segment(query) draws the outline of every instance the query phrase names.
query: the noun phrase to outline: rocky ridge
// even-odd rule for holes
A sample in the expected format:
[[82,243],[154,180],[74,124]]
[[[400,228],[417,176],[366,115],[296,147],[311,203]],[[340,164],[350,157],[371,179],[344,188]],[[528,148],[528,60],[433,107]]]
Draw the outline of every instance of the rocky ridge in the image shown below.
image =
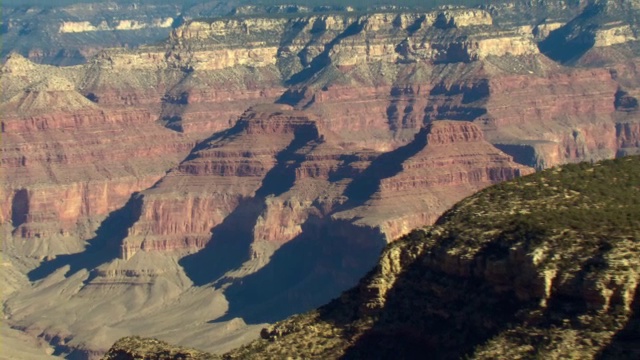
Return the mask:
[[[193,145],[194,141],[157,125],[153,114],[147,109],[105,109],[78,92],[74,72],[80,69],[60,69],[36,65],[15,54],[5,64],[2,75],[5,101],[0,106],[4,115],[2,121],[3,144],[2,175],[4,207],[0,216],[6,236],[6,243],[23,249],[23,255],[46,256],[80,250],[82,238],[78,236],[78,229],[85,227],[85,234],[90,234],[105,216],[123,205],[132,193],[149,187],[163,176],[165,171],[184,157]],[[20,241],[12,242],[12,238],[33,240],[26,242]]]
[[[122,258],[128,259],[139,250],[203,249],[210,240],[216,242],[216,228],[242,207],[255,207],[257,219],[253,220],[245,214],[241,219],[249,230],[254,226],[250,242],[266,243],[273,250],[301,234],[303,224],[311,216],[347,220],[360,219],[355,223],[375,228],[387,223],[380,230],[387,242],[419,224],[434,221],[435,217],[458,199],[459,193],[472,192],[490,184],[511,179],[532,172],[529,168],[514,164],[510,157],[485,142],[481,130],[471,123],[435,121],[406,146],[384,156],[376,152],[361,153],[341,146],[335,133],[323,128],[319,120],[312,120],[307,114],[284,105],[262,106],[249,109],[228,133],[205,143],[184,162],[154,187],[140,194],[144,197],[139,220],[131,227],[122,245]],[[424,198],[410,210],[394,207],[393,203],[418,195]],[[391,170],[395,162],[401,162],[401,169]],[[357,162],[345,161],[350,156]],[[259,252],[251,251],[256,258]],[[226,233],[225,237],[237,237]]]
[[[3,150],[3,227],[12,255],[35,259],[25,270],[32,288],[13,294],[6,304],[12,326],[51,341],[61,353],[77,351],[78,356],[95,357],[117,338],[142,327],[145,335],[173,339],[179,328],[185,344],[225,350],[247,339],[241,333],[257,334],[251,324],[269,322],[318,305],[352,285],[368,269],[385,243],[437,218],[439,214],[462,197],[491,184],[533,171],[517,162],[540,169],[567,162],[614,157],[638,152],[636,41],[624,28],[636,24],[611,7],[573,8],[550,2],[525,17],[521,6],[413,12],[344,13],[195,20],[175,29],[167,43],[135,49],[106,49],[83,65],[62,68],[36,64],[13,54],[2,68]],[[586,17],[602,28],[621,27],[619,33],[602,31],[603,46],[592,46],[576,63],[550,58],[538,47],[556,31],[593,31],[592,27],[579,25]],[[118,308],[110,318],[73,318],[104,298],[105,293],[147,317],[145,328]],[[37,305],[37,298],[60,298],[65,306],[55,306],[58,317],[43,321],[51,308]],[[107,331],[90,331],[102,321],[118,323]],[[189,304],[208,303],[196,315],[185,310]],[[215,342],[201,341],[219,330]],[[166,289],[162,304],[152,299]],[[187,316],[161,317],[170,311]],[[212,325],[202,319],[225,319]],[[298,277],[287,275],[292,265]],[[630,2],[609,1],[622,7]],[[70,289],[61,297],[58,288]],[[338,284],[324,289],[320,283]]]
[[84,63],[103,49],[113,47],[126,47],[131,48],[164,40],[173,28],[180,26],[186,19],[205,16],[219,16],[231,10],[233,2],[208,1],[204,2],[185,1],[180,4],[162,4],[137,1],[126,4],[118,1],[73,3],[69,2],[51,4],[32,1],[28,2],[7,2],[3,4],[3,13],[0,29],[4,42],[0,55],[2,59],[14,51],[35,62],[67,66]]
[[[460,202],[440,218],[434,226],[416,230],[386,247],[377,265],[358,285],[318,310],[295,316],[262,330],[262,339],[219,357],[224,359],[301,357],[308,358],[418,357],[491,359],[536,357],[589,359],[594,358],[636,358],[639,350],[632,343],[638,335],[638,265],[634,254],[638,251],[639,227],[638,189],[640,157],[631,157],[593,164],[582,163],[548,170],[489,188]],[[159,350],[143,351],[152,340],[126,338],[117,342],[104,359],[127,359],[137,352],[149,358],[173,348],[166,344],[157,345]],[[201,354],[202,358],[217,358],[212,355]]]
[[[138,46],[162,41],[175,29],[191,19],[207,18],[240,17],[264,17],[300,15],[315,13],[324,13],[329,14],[355,12],[356,8],[349,6],[320,6],[310,7],[291,5],[262,6],[258,5],[242,5],[248,1],[195,1],[187,0],[178,5],[174,4],[151,4],[139,1],[127,5],[116,1],[106,2],[83,2],[82,4],[34,5],[37,1],[25,3],[17,2],[5,3],[0,29],[5,40],[5,45],[0,53],[3,59],[12,52],[17,52],[35,62],[60,65],[73,65],[87,62],[102,49],[114,47],[134,48]],[[498,13],[511,13],[513,17],[519,19],[532,11],[538,11],[542,17],[544,12],[553,9],[554,18],[568,17],[578,9],[577,5],[559,1],[546,1],[542,6],[535,4],[526,5],[510,2],[495,2],[489,10]],[[409,10],[408,6],[363,6],[356,10],[369,12],[390,11],[397,12]],[[426,10],[434,7],[426,4]]]

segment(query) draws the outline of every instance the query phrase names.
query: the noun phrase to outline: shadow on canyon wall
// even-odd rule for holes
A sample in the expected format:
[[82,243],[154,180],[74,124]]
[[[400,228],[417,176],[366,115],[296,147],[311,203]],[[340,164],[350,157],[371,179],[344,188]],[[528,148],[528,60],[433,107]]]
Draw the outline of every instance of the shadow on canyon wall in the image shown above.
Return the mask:
[[[211,241],[199,252],[181,259],[179,263],[196,286],[211,285],[224,288],[229,305],[228,313],[216,322],[241,317],[248,323],[272,322],[293,314],[309,310],[322,304],[356,283],[376,262],[386,243],[385,236],[376,228],[353,225],[352,220],[337,220],[327,216],[323,218],[311,217],[302,225],[302,233],[274,252],[267,265],[255,273],[239,279],[225,279],[224,274],[239,267],[250,258],[251,245],[254,241],[253,230],[266,205],[266,197],[277,196],[291,189],[294,184],[296,170],[304,159],[299,150],[319,140],[317,131],[300,130],[291,144],[276,156],[276,166],[269,171],[253,198],[244,199],[236,209],[219,225],[213,228]],[[380,155],[348,185],[343,194],[350,200],[335,211],[342,211],[361,206],[377,192],[382,179],[391,177],[402,171],[402,164],[425,148],[429,129],[425,128],[420,131],[412,142],[391,152]]]
[[[414,140],[407,144],[392,151],[382,154],[373,160],[369,166],[350,183],[345,190],[344,195],[350,199],[345,205],[350,208],[354,208],[362,205],[372,197],[378,190],[383,179],[393,177],[402,171],[402,164],[425,148],[427,144],[427,129],[423,128],[415,136]],[[347,210],[345,209],[339,209],[338,211]]]
[[[109,214],[96,231],[96,236],[88,241],[88,245],[83,252],[72,254],[58,255],[55,259],[43,262],[36,268],[27,274],[30,281],[35,281],[43,279],[50,275],[62,267],[69,266],[69,270],[65,273],[65,277],[69,277],[83,269],[90,271],[105,263],[109,262],[119,257],[120,247],[128,233],[128,229],[139,219],[142,203],[142,196],[135,192],[123,207]],[[85,282],[86,284],[94,277],[90,276]]]
[[[323,52],[318,55],[301,71],[291,76],[289,80],[286,81],[287,85],[294,85],[306,82],[317,76],[332,63],[330,56],[330,54],[334,47],[340,43],[344,39],[348,37],[353,36],[363,31],[365,25],[366,24],[360,21],[356,21],[348,26],[344,31],[327,44],[325,46]],[[303,64],[305,64],[304,59],[301,59]]]
[[277,196],[289,190],[295,182],[295,171],[300,166],[301,158],[296,152],[312,142],[317,140],[319,135],[316,129],[311,127],[303,127],[293,135],[295,135],[293,141],[286,148],[276,155],[276,164],[265,176],[260,187],[253,198],[243,199],[233,212],[223,220],[223,222],[212,229],[212,238],[200,252],[182,258],[179,263],[196,286],[202,286],[217,280],[227,272],[241,266],[245,261],[249,260],[251,243],[253,242],[253,231],[260,215],[265,209],[267,196]]
[[376,263],[381,251],[386,244],[384,236],[377,229],[358,227],[345,220],[334,220],[311,217],[302,226],[302,233],[278,249],[271,258],[268,264],[257,272],[235,281],[224,291],[229,304],[227,315],[213,322],[226,321],[238,317],[242,318],[248,323],[256,323],[275,322],[293,314],[305,312],[317,307],[338,296],[345,290],[353,286]]
[[[328,216],[324,218],[310,217],[302,226],[302,233],[278,249],[264,268],[240,280],[234,280],[225,292],[229,305],[228,313],[222,318],[214,321],[225,321],[241,316],[247,323],[273,322],[290,315],[307,311],[325,303],[353,285],[373,267],[386,243],[385,236],[376,228],[355,225],[349,220],[336,220]],[[424,149],[427,140],[426,133],[427,129],[423,129],[421,133],[410,143],[393,151],[378,156],[363,173],[357,176],[345,190],[344,194],[350,201],[335,211],[342,211],[361,206],[378,190],[382,179],[394,176],[402,170],[402,163]]]
[[[305,158],[297,152],[302,148],[313,144],[318,138],[317,132],[300,131],[289,146],[278,154],[276,166],[268,172],[254,198],[246,199],[219,225],[212,229],[212,239],[203,250],[180,260],[180,264],[196,286],[212,285],[225,288],[225,295],[229,303],[228,313],[216,322],[241,317],[248,323],[272,322],[293,314],[309,310],[322,304],[356,283],[376,262],[386,243],[384,235],[376,228],[358,226],[347,220],[311,217],[302,225],[302,233],[278,249],[270,259],[267,265],[255,273],[239,279],[224,279],[224,274],[239,267],[250,258],[251,245],[254,241],[253,230],[266,205],[266,197],[277,196],[291,189],[294,184],[296,170]],[[407,145],[394,151],[380,156],[346,189],[345,194],[352,199],[343,210],[361,205],[377,191],[381,179],[395,175],[402,170],[402,163],[426,147],[426,134]]]
[[579,59],[595,45],[595,30],[602,25],[603,19],[606,18],[606,2],[601,3],[593,3],[586,6],[581,14],[565,25],[551,32],[548,37],[539,43],[539,50],[545,55],[557,62],[564,64],[568,64]]
[[[419,256],[414,262],[406,266],[386,295],[385,305],[378,311],[373,327],[366,331],[345,353],[343,359],[391,358],[396,359],[460,359],[472,353],[475,348],[500,332],[509,328],[517,320],[516,315],[519,310],[532,304],[519,302],[513,292],[496,292],[493,285],[480,279],[459,277],[433,270],[424,265],[423,257]],[[370,296],[355,288],[353,292],[357,301],[350,301],[351,310],[345,311],[345,306],[339,302],[327,305],[321,311],[321,318],[326,321],[344,325],[353,322],[364,297]],[[495,247],[488,246],[476,255],[471,264],[483,264],[486,258],[496,251]]]
[[11,208],[11,219],[13,226],[13,230],[14,232],[23,224],[27,221],[27,215],[29,212],[29,195],[27,189],[21,189],[16,191],[13,197]]
[[615,334],[611,342],[596,358],[599,360],[617,359],[622,360],[634,360],[640,358],[640,286],[637,286],[632,307],[633,312],[625,327]]
[[[342,359],[392,358],[397,359],[461,359],[472,352],[474,348],[510,326],[510,322],[514,320],[517,308],[514,302],[515,296],[502,296],[499,301],[490,301],[491,297],[482,295],[480,302],[473,298],[478,298],[479,291],[490,291],[481,285],[467,279],[457,279],[462,285],[458,291],[451,290],[450,278],[443,274],[431,273],[426,275],[420,274],[420,270],[424,270],[419,264],[413,263],[388,293],[386,303],[373,327],[364,333],[345,353]],[[501,309],[493,318],[471,313],[472,309],[481,313],[491,308]],[[429,298],[447,302],[443,309],[434,304],[424,303]],[[428,280],[433,286],[417,285],[414,278],[424,276],[423,284]],[[437,290],[446,289],[445,293],[449,298],[444,300]],[[334,321],[330,315],[324,315],[325,320]],[[483,324],[486,319],[490,326]],[[475,302],[478,306],[468,306]]]
[[[405,268],[387,294],[384,306],[375,316],[375,323],[345,353],[342,359],[390,358],[397,359],[464,359],[473,354],[478,348],[497,335],[524,325],[539,330],[530,334],[521,329],[508,336],[522,336],[519,340],[541,350],[549,340],[546,332],[566,328],[566,319],[576,319],[585,314],[594,315],[587,305],[585,298],[569,296],[562,291],[555,291],[550,298],[541,318],[528,318],[522,316],[540,308],[538,297],[526,301],[518,300],[513,285],[508,292],[477,276],[462,277],[442,272],[425,264],[423,254]],[[610,344],[595,358],[602,359],[638,359],[640,354],[639,338],[640,330],[640,287],[636,287],[632,315],[625,327],[617,332]],[[351,291],[351,300],[346,303],[335,301],[321,308],[321,319],[341,325],[351,324],[357,317],[358,308],[369,295],[356,288]],[[470,274],[481,274],[487,262],[499,262],[509,256],[509,248],[503,244],[489,242],[470,261]],[[578,282],[586,282],[596,267],[607,266],[606,249],[583,263],[575,275]],[[614,321],[616,314],[611,311],[607,314],[596,315],[605,321]],[[454,233],[447,238],[442,239],[438,248],[445,250]],[[539,241],[548,235],[533,233],[529,241]],[[594,326],[612,326],[595,322]]]

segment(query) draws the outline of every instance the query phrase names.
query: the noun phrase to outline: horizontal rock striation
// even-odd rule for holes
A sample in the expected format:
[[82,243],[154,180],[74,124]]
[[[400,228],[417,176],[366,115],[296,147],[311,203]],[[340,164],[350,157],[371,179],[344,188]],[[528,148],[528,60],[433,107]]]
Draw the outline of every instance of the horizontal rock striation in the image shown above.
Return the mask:
[[111,26],[105,21],[95,25],[88,21],[68,21],[62,22],[59,29],[59,33],[77,33],[101,31],[108,31],[119,30],[123,31],[132,30],[139,30],[149,28],[169,28],[173,25],[174,19],[172,18],[166,18],[162,19],[153,19],[148,23],[135,20],[120,20],[113,26]]
[[173,170],[153,188],[143,192],[144,202],[140,219],[131,229],[123,245],[123,257],[128,258],[138,250],[168,250],[181,248],[202,249],[211,237],[211,230],[227,217],[247,198],[255,197],[257,191],[268,192],[279,186],[278,181],[289,182],[289,178],[266,178],[276,165],[287,166],[278,160],[278,156],[296,150],[289,148],[303,145],[310,141],[318,140],[321,136],[315,121],[302,112],[294,112],[284,106],[262,106],[248,110],[233,127],[219,137],[215,136],[210,140],[198,146],[188,159]]
[[[293,13],[286,16],[246,16],[193,20],[178,18],[167,42],[137,47],[101,50],[83,65],[64,67],[37,65],[18,55],[10,55],[0,71],[3,150],[1,220],[12,253],[37,257],[27,271],[34,288],[17,292],[7,311],[10,324],[58,343],[60,353],[81,349],[90,355],[119,336],[142,327],[127,315],[130,308],[148,318],[143,327],[168,338],[182,332],[185,343],[220,349],[224,341],[243,342],[243,331],[256,335],[255,328],[235,325],[233,317],[252,323],[278,320],[293,311],[304,311],[338,294],[367,270],[384,244],[416,227],[429,224],[456,201],[491,184],[560,164],[638,153],[637,102],[640,86],[637,72],[634,7],[624,0],[609,0],[604,7],[584,7],[560,1],[485,5],[474,9],[452,8],[421,12],[386,8],[376,12]],[[577,58],[563,59],[544,47],[554,42],[581,48]],[[54,318],[43,317],[53,308],[37,306],[37,299],[59,297],[63,292],[66,300]],[[114,305],[103,303],[115,317],[88,316],[98,300],[114,299]],[[51,30],[58,36],[96,36],[107,32],[58,33],[59,23]],[[204,335],[228,327],[213,345],[203,342]],[[127,15],[129,28],[151,24]],[[153,29],[119,30],[123,40],[132,33]],[[94,331],[94,324],[105,324],[109,330]],[[64,21],[83,22],[81,15]],[[152,19],[168,18],[154,13]]]
[[[466,195],[473,193],[491,184],[508,180],[531,173],[533,169],[513,163],[512,158],[486,142],[480,128],[473,123],[460,121],[434,121],[416,135],[414,141],[408,145],[393,152],[402,161],[397,173],[382,177],[370,196],[370,200],[360,207],[335,214],[336,217],[353,217],[359,219],[355,222],[380,227],[388,240],[394,239],[421,224],[429,224],[435,221],[439,215]],[[376,165],[376,160],[364,173],[368,170],[373,170]],[[403,153],[409,153],[410,157],[402,158]],[[363,195],[354,192],[357,198]],[[389,157],[388,162],[397,161]],[[353,184],[358,184],[357,176]],[[365,182],[364,186],[371,186]]]
[[[624,341],[613,336],[617,331],[627,336],[633,333],[633,327],[625,328],[626,320],[635,321],[637,297],[637,272],[619,257],[635,250],[635,243],[625,239],[634,225],[625,221],[614,236],[621,241],[612,248],[603,249],[594,235],[594,228],[606,230],[581,219],[576,219],[574,230],[567,233],[562,220],[544,229],[535,225],[538,217],[555,217],[548,212],[553,202],[598,202],[595,196],[573,194],[581,199],[563,196],[568,189],[545,190],[533,196],[524,188],[540,181],[550,184],[581,178],[585,182],[578,187],[607,185],[608,180],[587,174],[598,171],[629,175],[628,170],[637,165],[637,157],[616,162],[601,163],[595,168],[586,165],[543,173],[482,192],[465,200],[446,213],[433,228],[417,231],[388,247],[375,270],[359,286],[319,310],[295,317],[263,330],[261,340],[227,355],[233,358],[260,358],[303,351],[309,357],[367,356],[373,353],[401,353],[408,358],[428,351],[434,358],[447,358],[465,353],[472,358],[492,358],[504,356],[573,356],[583,358],[597,358],[603,352],[632,351]],[[564,255],[573,254],[572,261],[603,266],[577,265],[557,256],[555,231],[565,232],[562,238]],[[308,345],[308,340],[321,334],[328,336],[323,344]],[[550,333],[554,336],[549,342],[539,343],[526,341]],[[522,211],[522,195],[528,199],[526,215],[513,209]],[[504,329],[501,322],[508,319],[516,324]],[[634,211],[632,203],[626,202],[625,211]],[[632,188],[614,192],[623,197]],[[443,331],[451,331],[461,336],[443,335]],[[590,338],[591,342],[579,344],[578,339]],[[460,333],[460,327],[468,329],[471,333]],[[489,302],[498,307],[482,307]],[[618,207],[620,203],[614,200],[611,206]],[[563,211],[561,206],[552,207],[557,211]],[[349,327],[340,325],[345,320]],[[309,350],[302,350],[301,343]]]
[[[95,223],[126,203],[131,194],[151,186],[164,175],[165,171],[185,156],[193,145],[193,141],[157,125],[155,116],[143,109],[104,109],[80,94],[70,80],[54,75],[29,85],[1,105],[3,114],[2,125],[2,185],[3,203],[0,221],[10,228],[17,245],[25,246],[27,253],[45,256],[77,249],[80,241],[86,239],[96,227]],[[3,83],[15,84],[18,79],[29,79],[30,74],[48,70],[15,58],[4,66]],[[68,240],[52,240],[60,237]],[[69,244],[54,244],[65,241]]]
[[[128,259],[138,250],[202,249],[209,241],[216,241],[216,227],[234,216],[234,211],[244,211],[249,218],[247,226],[255,226],[248,241],[275,243],[280,246],[301,233],[301,226],[310,214],[322,216],[351,207],[346,213],[367,220],[371,212],[377,214],[364,223],[374,228],[387,224],[396,230],[384,234],[391,239],[419,223],[429,222],[461,197],[490,184],[529,173],[531,169],[514,164],[510,157],[485,142],[481,129],[472,123],[436,121],[418,134],[412,143],[392,154],[369,154],[352,151],[351,159],[339,148],[340,136],[326,129],[323,123],[285,105],[255,107],[245,112],[233,128],[203,144],[184,162],[172,171],[153,188],[143,192],[144,203],[141,217],[131,229],[123,245],[122,257]],[[416,196],[425,198],[408,211],[390,211],[382,203],[392,205],[401,197],[408,199]],[[383,201],[358,209],[357,203],[370,197]],[[384,168],[395,166],[394,162],[403,163],[395,174]],[[392,225],[395,220],[404,224],[400,227]],[[250,204],[256,209],[240,210]],[[414,220],[407,223],[405,216]]]
[[47,6],[36,3],[4,3],[4,13],[6,17],[2,25],[3,38],[7,43],[0,52],[2,58],[13,52],[19,53],[38,63],[62,65],[75,65],[84,63],[104,48],[119,47],[135,48],[141,45],[163,41],[173,29],[192,17],[219,16],[231,10],[230,4],[187,4],[183,7],[172,4],[125,4],[94,2],[78,4],[74,3],[57,3]]

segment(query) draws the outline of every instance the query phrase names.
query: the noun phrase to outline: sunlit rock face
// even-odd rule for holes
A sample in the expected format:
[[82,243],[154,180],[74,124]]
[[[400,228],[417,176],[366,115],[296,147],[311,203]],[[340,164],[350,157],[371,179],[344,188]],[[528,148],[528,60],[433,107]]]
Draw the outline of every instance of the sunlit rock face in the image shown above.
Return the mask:
[[[637,11],[622,0],[607,7],[569,7],[556,2],[486,6],[475,9],[449,9],[430,12],[306,13],[284,16],[249,16],[189,21],[171,29],[168,40],[157,45],[100,50],[84,64],[67,67],[40,65],[14,53],[7,58],[0,73],[2,122],[1,203],[0,214],[7,254],[16,258],[21,285],[4,307],[10,324],[57,347],[58,352],[96,357],[119,337],[135,332],[221,352],[258,336],[258,325],[317,306],[354,284],[373,264],[383,246],[416,227],[431,224],[454,203],[489,185],[563,163],[596,160],[637,153],[640,144],[637,98],[639,91],[634,23],[627,18]],[[148,23],[128,18],[106,26],[124,31],[168,30],[165,16]],[[99,33],[102,23],[74,21],[62,27],[64,34]],[[580,49],[573,58],[548,49],[552,43]],[[103,315],[88,316],[97,303],[105,305]],[[148,320],[131,317],[133,311]]]

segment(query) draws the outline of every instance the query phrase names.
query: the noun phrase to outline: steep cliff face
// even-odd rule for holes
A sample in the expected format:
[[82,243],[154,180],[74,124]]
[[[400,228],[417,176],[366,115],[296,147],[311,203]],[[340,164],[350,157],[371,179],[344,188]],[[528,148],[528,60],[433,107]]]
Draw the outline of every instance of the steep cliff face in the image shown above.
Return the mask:
[[[104,49],[84,65],[65,67],[38,65],[14,54],[7,59],[0,76],[3,143],[1,220],[11,253],[45,260],[26,269],[34,288],[14,293],[7,309],[11,325],[51,341],[61,354],[78,350],[93,357],[116,338],[140,328],[124,307],[148,317],[146,334],[171,339],[180,328],[184,343],[218,351],[256,335],[256,328],[232,319],[239,316],[251,324],[278,320],[294,311],[308,310],[350,286],[374,261],[384,244],[418,226],[431,223],[450,205],[485,186],[558,164],[638,153],[638,82],[634,20],[615,9],[620,6],[632,17],[637,11],[632,2],[617,1],[610,7],[587,7],[558,1],[530,2],[422,12],[387,10],[364,14],[355,12],[237,17],[189,21],[173,30],[167,42],[135,49]],[[574,61],[564,61],[546,52],[544,43],[573,30],[580,32],[596,30],[593,45]],[[125,305],[113,310],[113,317],[79,319],[75,314],[88,313],[103,297]],[[58,305],[38,306],[38,300],[50,296],[64,302],[54,319],[44,316]],[[186,308],[210,297],[218,299],[192,315]],[[113,331],[97,332],[95,323],[113,323]],[[201,340],[209,336],[218,331],[213,344]],[[160,305],[153,297],[168,290]],[[181,316],[162,318],[173,309]],[[202,322],[203,318],[220,321],[214,325]]]
[[[310,216],[352,220],[363,226],[380,229],[386,239],[390,240],[421,224],[432,222],[443,211],[464,196],[488,185],[529,173],[533,170],[513,163],[511,158],[484,141],[482,131],[472,123],[436,121],[422,131],[407,145],[389,153],[365,153],[338,145],[346,139],[328,130],[321,119],[315,119],[286,105],[254,107],[244,114],[233,128],[201,145],[187,160],[173,170],[154,187],[141,193],[144,199],[140,219],[131,227],[123,245],[121,258],[128,259],[138,251],[168,251],[178,249],[202,250],[208,243],[231,238],[239,238],[251,245],[254,257],[264,261],[272,254],[264,253],[265,245],[273,251],[302,233],[303,226]],[[396,205],[416,198],[410,208]],[[231,229],[241,220],[245,229]]]
[[37,66],[15,55],[3,68],[2,81],[5,90],[2,94],[9,98],[0,107],[3,114],[2,125],[2,193],[3,203],[0,220],[11,234],[6,240],[24,251],[23,255],[45,256],[80,250],[81,241],[86,240],[104,217],[124,204],[132,193],[149,187],[163,176],[165,171],[184,157],[193,145],[193,141],[157,125],[151,113],[142,109],[106,109],[91,101],[77,91],[71,74],[80,69],[52,70],[48,67]]
[[2,58],[13,52],[19,53],[35,62],[60,65],[74,65],[84,63],[102,49],[112,47],[129,47],[134,48],[141,45],[162,41],[168,37],[171,31],[189,18],[220,15],[232,10],[233,2],[210,1],[196,4],[190,1],[179,5],[173,4],[143,3],[139,2],[128,4],[113,2],[52,3],[45,6],[41,3],[32,2],[4,2],[1,29],[5,44],[0,52]]
[[[439,215],[467,194],[473,193],[491,184],[508,180],[534,172],[531,168],[514,164],[512,158],[486,142],[480,128],[472,123],[460,121],[434,121],[416,135],[413,141],[407,145],[377,158],[364,172],[349,185],[346,192],[356,202],[363,202],[352,208],[336,212],[332,217],[354,219],[356,223],[379,227],[390,241],[423,224],[433,223]],[[395,166],[399,167],[395,172],[392,170]],[[393,165],[397,160],[400,165]]]
[[[308,15],[290,18],[271,18],[251,17],[189,22],[173,31],[165,46],[148,47],[135,51],[106,51],[93,59],[79,85],[81,92],[104,106],[145,106],[169,128],[191,134],[200,139],[232,126],[237,116],[250,105],[275,100],[311,110],[322,117],[333,118],[330,130],[350,133],[353,142],[376,149],[389,150],[406,143],[428,119],[457,119],[495,124],[514,124],[514,118],[540,118],[552,122],[553,134],[521,135],[532,129],[503,129],[500,138],[491,134],[492,127],[483,127],[492,143],[557,142],[559,150],[573,146],[564,140],[587,118],[603,120],[614,111],[608,102],[617,83],[606,78],[607,70],[595,75],[555,65],[540,54],[537,42],[563,31],[551,22],[534,25],[525,21],[520,12],[532,11],[541,16],[543,7],[565,21],[576,8],[550,3],[535,9],[524,9],[523,4],[419,13]],[[614,48],[635,46],[634,38],[625,35],[634,27],[623,19],[615,28],[597,33],[599,42],[593,46],[608,52]],[[614,139],[591,146],[587,154],[569,150],[557,160],[531,164],[541,167],[576,159],[599,159],[615,153]],[[501,103],[510,99],[513,88],[502,86],[513,82],[523,85],[522,92],[528,103],[520,110]],[[584,9],[572,23],[580,23],[581,19],[611,16],[607,6]],[[550,94],[554,99],[543,99],[524,94],[535,86],[537,94]],[[620,63],[628,55],[619,54],[616,58],[606,57],[608,64]],[[609,135],[616,131],[612,121],[606,130]],[[538,154],[541,159],[552,159],[554,154]],[[590,93],[585,88],[600,89]],[[568,122],[563,119],[568,116],[574,118]]]
[[[629,339],[637,338],[638,268],[636,258],[640,209],[637,204],[640,157],[633,157],[589,165],[585,163],[553,169],[490,188],[464,200],[443,215],[433,227],[416,230],[387,247],[375,268],[357,286],[318,310],[293,317],[262,330],[261,339],[224,355],[225,359],[256,359],[293,356],[308,358],[348,358],[389,357],[412,359],[425,356],[444,359],[464,357],[482,359],[535,357],[556,358],[637,358],[638,352]],[[136,354],[152,357],[161,352],[174,351],[172,346],[138,338],[128,338],[117,342],[104,359],[131,358]]]
[[[144,203],[140,220],[131,228],[123,246],[123,257],[128,258],[140,249],[163,251],[182,248],[202,249],[211,236],[211,230],[220,224],[243,203],[248,219],[237,219],[247,222],[247,229],[251,226],[251,213],[260,211],[259,201],[252,203],[247,199],[256,196],[264,199],[269,194],[278,195],[293,185],[295,174],[288,167],[287,161],[292,161],[295,151],[313,141],[320,141],[320,133],[315,122],[305,114],[293,112],[288,106],[260,106],[247,111],[234,127],[202,144],[190,155],[189,159],[173,170],[153,188],[143,192]],[[291,238],[296,235],[294,224],[264,226],[269,230],[285,227],[291,233]],[[283,242],[289,239],[280,238],[267,240]],[[257,233],[256,238],[266,238]]]
[[[365,272],[387,241],[419,224],[433,221],[441,211],[462,197],[490,184],[533,171],[513,162],[510,157],[484,141],[481,130],[472,123],[437,121],[418,134],[412,142],[390,153],[355,150],[339,145],[345,140],[325,128],[322,120],[285,105],[263,105],[247,110],[234,127],[203,142],[179,165],[149,189],[141,192],[103,222],[89,248],[80,253],[49,259],[28,274],[33,279],[45,279],[43,284],[13,297],[7,304],[14,325],[32,334],[45,327],[46,337],[67,339],[53,344],[63,352],[76,351],[88,355],[103,348],[113,336],[139,328],[135,320],[126,318],[126,312],[114,311],[111,321],[101,317],[100,324],[118,322],[113,331],[99,336],[81,336],[71,335],[97,321],[89,315],[70,321],[64,321],[70,312],[83,313],[96,306],[96,294],[109,294],[109,302],[126,303],[129,309],[136,308],[153,322],[168,311],[182,312],[190,304],[212,297],[219,298],[198,314],[226,323],[237,316],[252,324],[275,320],[317,306],[350,286]],[[82,285],[65,294],[65,307],[58,307],[56,318],[41,318],[50,308],[35,306],[34,299],[45,296],[54,288]],[[181,328],[194,319],[192,315],[171,319],[174,327]],[[243,325],[233,329],[239,334],[256,335],[257,327]],[[169,340],[171,335],[160,328],[144,334],[155,334]],[[198,337],[188,343],[211,348]],[[396,202],[412,199],[411,206],[398,207]],[[233,332],[227,331],[214,336],[222,341]],[[227,349],[245,338],[238,338],[221,349]],[[152,300],[154,294],[165,293],[162,300]],[[206,331],[203,323],[192,331]]]

